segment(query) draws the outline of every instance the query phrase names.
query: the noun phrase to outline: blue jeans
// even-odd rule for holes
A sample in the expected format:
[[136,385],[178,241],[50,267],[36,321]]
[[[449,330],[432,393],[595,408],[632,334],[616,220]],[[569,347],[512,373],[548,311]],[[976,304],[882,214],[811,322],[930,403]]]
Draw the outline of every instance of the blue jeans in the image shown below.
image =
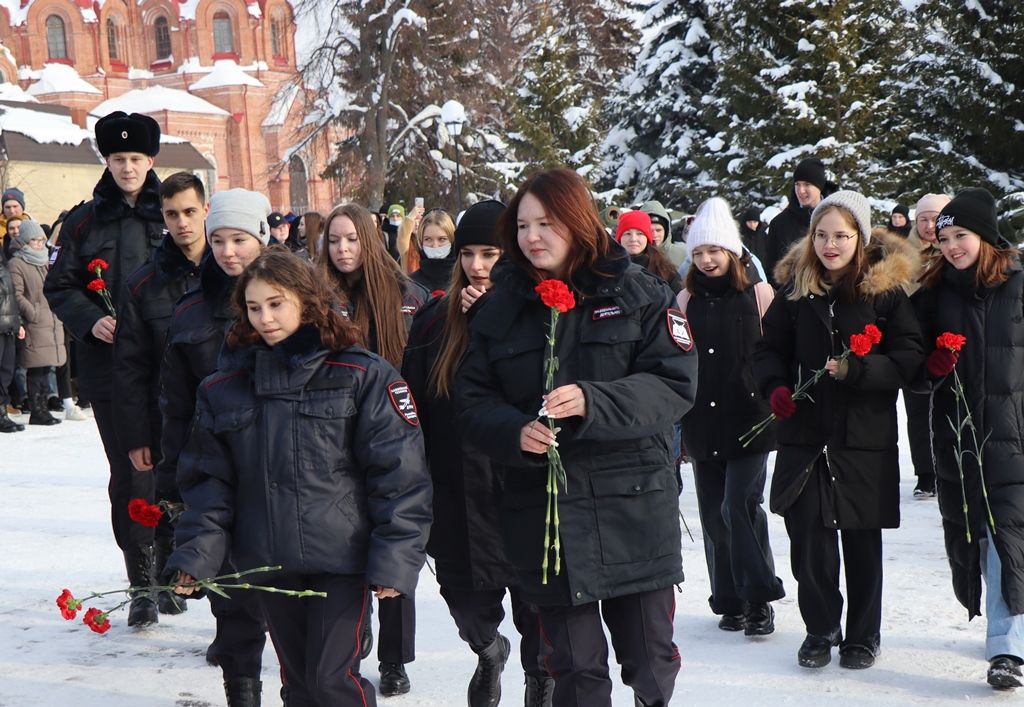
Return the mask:
[[987,635],[986,640],[986,658],[990,660],[997,655],[1008,655],[1020,659],[1024,658],[1024,614],[1011,615],[1001,590],[1001,562],[990,534],[990,530],[986,527],[986,536],[980,540],[981,560],[981,567],[986,586]]

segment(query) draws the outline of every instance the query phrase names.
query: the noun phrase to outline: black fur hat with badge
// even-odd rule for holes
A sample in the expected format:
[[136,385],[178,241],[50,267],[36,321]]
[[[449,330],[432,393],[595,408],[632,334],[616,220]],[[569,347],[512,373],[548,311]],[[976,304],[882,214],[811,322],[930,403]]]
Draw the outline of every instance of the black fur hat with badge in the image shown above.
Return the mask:
[[124,152],[135,152],[154,157],[159,153],[161,132],[158,123],[150,117],[139,113],[126,114],[122,111],[115,111],[99,119],[95,125],[95,134],[98,149],[104,158],[113,153]]

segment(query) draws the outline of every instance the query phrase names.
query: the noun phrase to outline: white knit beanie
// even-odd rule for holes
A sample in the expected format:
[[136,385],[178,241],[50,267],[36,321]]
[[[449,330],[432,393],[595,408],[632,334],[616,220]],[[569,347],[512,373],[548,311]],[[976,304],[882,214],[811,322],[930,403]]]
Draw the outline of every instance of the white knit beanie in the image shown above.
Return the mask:
[[744,251],[737,224],[733,216],[728,202],[720,197],[712,197],[700,204],[689,228],[686,243],[691,252],[697,247],[710,245],[717,246],[730,251],[738,257],[742,257]]
[[871,210],[868,201],[862,194],[849,190],[840,190],[830,195],[821,201],[812,212],[811,221],[815,221],[816,217],[828,207],[837,206],[842,208],[851,213],[857,225],[860,236],[865,246],[869,244],[871,237]]
[[239,188],[214,193],[210,199],[210,208],[205,222],[208,241],[216,230],[227,228],[243,231],[253,236],[265,246],[269,244],[270,236],[270,228],[267,222],[271,209],[268,198],[260,193]]

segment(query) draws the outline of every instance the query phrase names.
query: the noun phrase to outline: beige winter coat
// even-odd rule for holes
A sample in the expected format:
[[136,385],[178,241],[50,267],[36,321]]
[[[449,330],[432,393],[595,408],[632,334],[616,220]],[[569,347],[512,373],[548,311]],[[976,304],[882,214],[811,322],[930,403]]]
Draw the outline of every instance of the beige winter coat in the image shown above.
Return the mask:
[[48,267],[32,265],[17,257],[13,257],[7,262],[13,282],[26,336],[18,348],[18,367],[31,368],[63,365],[66,361],[65,335],[63,326],[52,312],[43,293],[43,286]]

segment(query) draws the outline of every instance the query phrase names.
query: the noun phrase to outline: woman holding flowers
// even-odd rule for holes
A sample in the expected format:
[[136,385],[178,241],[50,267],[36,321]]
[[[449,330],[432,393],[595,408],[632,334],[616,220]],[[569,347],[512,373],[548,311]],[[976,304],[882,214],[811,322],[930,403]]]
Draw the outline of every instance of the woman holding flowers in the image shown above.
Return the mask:
[[[791,566],[798,585],[798,604],[808,633],[797,654],[803,667],[820,668],[830,663],[832,646],[840,645],[840,666],[855,669],[871,667],[879,651],[882,589],[882,529],[899,526],[899,476],[896,402],[898,391],[914,376],[923,358],[920,330],[904,289],[916,271],[916,257],[903,240],[889,235],[871,236],[870,207],[862,194],[841,190],[821,201],[812,213],[809,234],[795,244],[775,269],[775,277],[782,287],[763,319],[764,336],[754,349],[753,368],[756,382],[780,421],[775,430],[779,446],[770,495],[771,510],[784,516],[791,545]],[[841,534],[848,600],[845,638],[840,626],[844,599],[839,589]]]
[[672,426],[692,405],[696,384],[696,359],[685,318],[675,309],[669,286],[630,261],[623,249],[607,237],[585,181],[571,170],[557,169],[534,174],[518,190],[497,228],[505,255],[490,274],[495,286],[472,321],[470,346],[455,378],[463,437],[489,455],[504,482],[501,517],[505,549],[525,601],[537,605],[542,629],[550,651],[545,663],[556,681],[552,705],[611,706],[606,625],[625,679],[643,705],[669,705],[680,658],[673,641],[674,585],[682,580],[676,476],[670,449]]
[[981,578],[986,584],[988,683],[997,689],[1021,687],[1021,663],[1024,658],[1024,475],[1024,322],[1024,275],[1019,252],[999,235],[994,197],[982,188],[964,189],[942,209],[935,223],[941,256],[922,277],[922,288],[914,297],[929,352],[925,368],[933,387],[932,430],[939,504],[955,594],[972,618],[980,614]]
[[298,600],[271,593],[259,596],[280,659],[287,704],[318,706],[375,705],[373,685],[359,675],[361,627],[366,618],[368,587],[380,598],[412,593],[424,560],[424,548],[431,518],[430,490],[417,414],[407,385],[389,363],[357,346],[358,329],[338,314],[331,292],[310,267],[287,251],[274,249],[259,256],[239,277],[231,299],[242,316],[229,331],[218,370],[201,382],[191,437],[178,463],[178,482],[186,508],[176,527],[177,548],[167,562],[165,573],[180,572],[178,593],[190,594],[192,579],[216,575],[229,555],[235,567],[282,566],[282,572],[266,582],[283,589],[325,591],[328,597]]

